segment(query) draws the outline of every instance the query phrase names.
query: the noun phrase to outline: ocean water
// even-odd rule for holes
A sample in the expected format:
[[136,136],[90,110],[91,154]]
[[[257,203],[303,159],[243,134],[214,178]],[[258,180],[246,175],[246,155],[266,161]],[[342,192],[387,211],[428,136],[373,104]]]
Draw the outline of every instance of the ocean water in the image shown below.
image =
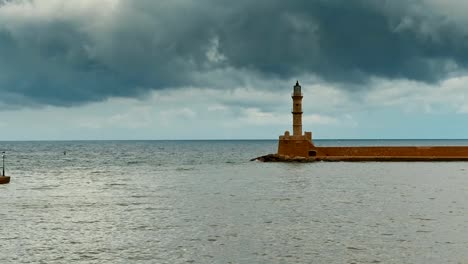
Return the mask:
[[[320,162],[307,164],[249,162],[251,158],[276,152],[276,141],[108,141],[46,142],[0,142],[0,149],[7,151],[6,172],[13,177],[11,183],[0,187],[0,263],[468,263],[468,162],[404,162],[386,163],[370,162],[352,163],[342,162],[332,163]],[[468,141],[329,141],[315,141],[319,145],[468,145]]]

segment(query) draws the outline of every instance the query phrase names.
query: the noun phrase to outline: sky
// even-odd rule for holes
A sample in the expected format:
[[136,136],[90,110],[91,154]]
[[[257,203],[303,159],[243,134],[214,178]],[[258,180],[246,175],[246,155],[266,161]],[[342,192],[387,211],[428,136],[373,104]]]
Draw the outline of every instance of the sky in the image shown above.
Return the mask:
[[318,139],[429,139],[440,138],[455,139],[468,138],[468,16],[468,2],[459,0],[239,0],[233,1],[209,0],[0,0],[0,140],[223,139],[275,139],[286,130],[292,130],[291,93],[297,79],[303,89],[303,128]]

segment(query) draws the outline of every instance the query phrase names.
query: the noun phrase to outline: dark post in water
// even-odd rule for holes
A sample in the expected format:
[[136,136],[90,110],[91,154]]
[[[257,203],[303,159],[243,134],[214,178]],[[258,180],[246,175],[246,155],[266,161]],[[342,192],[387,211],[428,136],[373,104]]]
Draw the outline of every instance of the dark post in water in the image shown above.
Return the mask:
[[3,150],[2,155],[2,176],[5,176],[5,153]]

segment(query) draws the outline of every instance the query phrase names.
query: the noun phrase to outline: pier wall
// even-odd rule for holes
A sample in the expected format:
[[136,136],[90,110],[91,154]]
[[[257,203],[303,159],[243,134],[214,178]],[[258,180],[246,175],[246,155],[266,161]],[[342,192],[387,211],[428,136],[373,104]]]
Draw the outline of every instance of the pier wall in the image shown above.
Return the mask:
[[314,149],[317,153],[317,157],[325,156],[342,157],[437,157],[468,157],[468,146],[395,146],[374,146],[372,147],[315,147]]

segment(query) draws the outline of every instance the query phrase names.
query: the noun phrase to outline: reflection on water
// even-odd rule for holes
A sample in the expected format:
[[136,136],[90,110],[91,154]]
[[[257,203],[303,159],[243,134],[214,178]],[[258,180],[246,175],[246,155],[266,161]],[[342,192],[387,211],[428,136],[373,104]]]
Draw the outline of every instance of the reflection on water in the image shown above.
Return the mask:
[[0,148],[8,150],[7,171],[13,176],[11,184],[0,187],[1,250],[0,263],[468,263],[468,163],[459,162],[441,163],[334,163],[292,164],[248,162],[249,158],[275,152],[276,141],[155,141],[109,142],[2,142]]

